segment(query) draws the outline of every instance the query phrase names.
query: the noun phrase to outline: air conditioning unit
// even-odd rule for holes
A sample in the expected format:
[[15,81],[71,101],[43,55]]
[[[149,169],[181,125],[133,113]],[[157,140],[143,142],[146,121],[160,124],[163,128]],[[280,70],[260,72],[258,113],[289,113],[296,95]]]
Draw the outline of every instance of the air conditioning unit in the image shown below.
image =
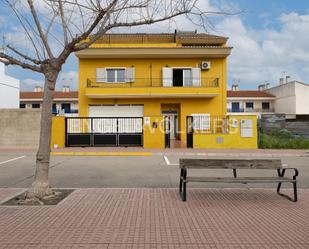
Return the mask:
[[209,70],[211,67],[211,62],[207,61],[203,61],[201,64],[201,69],[204,70]]

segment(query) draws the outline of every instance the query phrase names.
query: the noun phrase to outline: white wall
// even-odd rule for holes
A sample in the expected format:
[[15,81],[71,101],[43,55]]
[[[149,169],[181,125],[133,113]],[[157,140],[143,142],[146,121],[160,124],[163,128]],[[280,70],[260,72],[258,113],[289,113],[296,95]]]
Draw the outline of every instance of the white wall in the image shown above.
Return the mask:
[[277,113],[281,113],[289,115],[309,115],[309,85],[295,81],[278,86],[268,89],[267,92],[276,96],[275,104],[275,108]]
[[5,68],[4,64],[0,62],[0,109],[3,108],[3,109],[12,108],[19,108],[19,98],[20,86],[20,82],[19,80],[6,75],[5,74]]
[[301,115],[307,114],[308,116],[309,112],[309,85],[306,85],[298,83],[295,85],[296,99],[296,114],[303,114]]

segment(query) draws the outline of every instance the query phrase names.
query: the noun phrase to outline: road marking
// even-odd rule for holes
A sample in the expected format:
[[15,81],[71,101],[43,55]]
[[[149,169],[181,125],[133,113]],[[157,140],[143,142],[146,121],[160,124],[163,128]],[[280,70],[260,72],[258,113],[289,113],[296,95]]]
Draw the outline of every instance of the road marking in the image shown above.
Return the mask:
[[10,162],[21,159],[27,157],[25,156],[19,156],[21,157],[14,158],[6,161],[0,162],[0,165]]
[[164,159],[167,165],[172,166],[179,166],[179,164],[170,163],[170,162],[167,156],[164,156]]

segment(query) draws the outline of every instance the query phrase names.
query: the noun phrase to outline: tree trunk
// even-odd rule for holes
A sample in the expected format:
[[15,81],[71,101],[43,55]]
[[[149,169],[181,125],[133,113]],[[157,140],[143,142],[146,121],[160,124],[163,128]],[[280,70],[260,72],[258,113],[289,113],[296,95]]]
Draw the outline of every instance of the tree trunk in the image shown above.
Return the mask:
[[36,168],[34,180],[31,190],[30,189],[27,195],[29,199],[35,197],[41,199],[44,197],[52,194],[49,184],[49,175],[50,153],[51,136],[52,118],[52,111],[53,95],[55,88],[56,82],[59,72],[60,71],[54,70],[47,70],[44,75],[45,77],[44,94],[42,106],[40,130],[40,138],[38,151],[36,157]]

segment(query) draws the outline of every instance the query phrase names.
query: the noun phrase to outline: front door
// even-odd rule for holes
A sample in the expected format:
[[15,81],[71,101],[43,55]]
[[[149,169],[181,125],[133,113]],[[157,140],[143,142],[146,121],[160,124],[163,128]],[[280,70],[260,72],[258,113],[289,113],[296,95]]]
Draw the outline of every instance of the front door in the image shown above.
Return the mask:
[[175,139],[177,138],[178,124],[178,116],[177,112],[169,113],[163,112],[163,116],[168,120],[169,126],[168,124],[169,129],[170,139],[174,140]]

